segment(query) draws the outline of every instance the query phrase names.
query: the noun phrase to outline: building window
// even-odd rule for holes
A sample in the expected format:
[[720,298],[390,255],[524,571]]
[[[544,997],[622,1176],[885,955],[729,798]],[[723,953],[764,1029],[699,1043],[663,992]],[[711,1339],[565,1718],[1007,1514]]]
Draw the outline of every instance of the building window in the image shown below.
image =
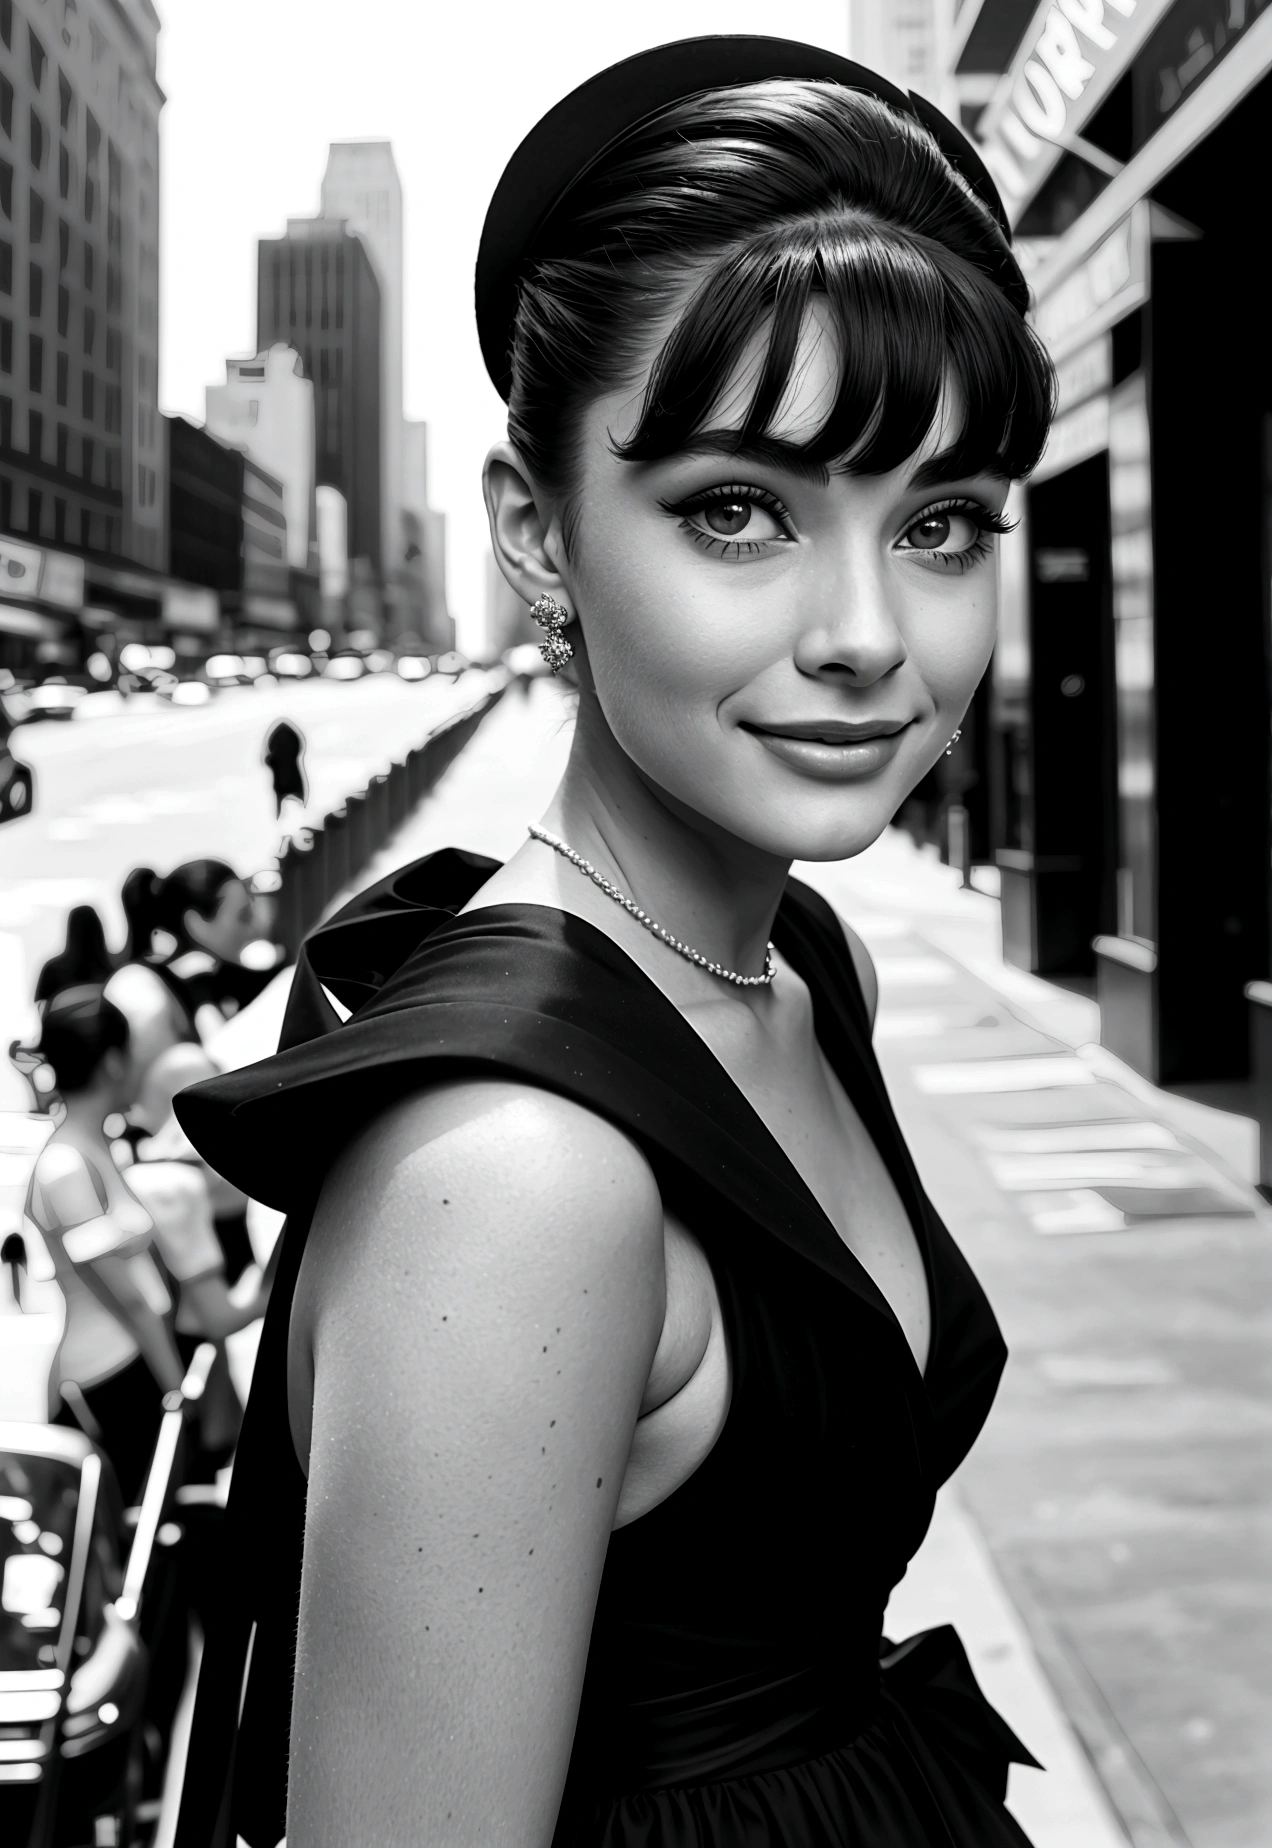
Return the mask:
[[43,414],[37,411],[29,411],[28,416],[28,438],[27,449],[29,457],[37,461],[42,460],[43,446]]
[[12,48],[12,31],[13,17],[12,0],[0,0],[0,40],[6,48]]
[[12,295],[13,265],[13,252],[11,243],[7,240],[0,239],[0,293],[7,295]]
[[68,466],[69,432],[68,427],[63,423],[58,423],[56,431],[56,459],[57,467],[63,472],[67,472]]
[[64,285],[59,285],[57,297],[57,330],[59,337],[64,338],[68,337],[69,323],[70,297],[68,288]]
[[37,90],[41,89],[47,58],[43,45],[30,25],[28,29],[30,67],[32,80]]
[[8,318],[0,318],[0,372],[11,373],[13,364],[13,324]]
[[29,235],[31,243],[37,245],[42,243],[44,227],[44,203],[39,193],[32,189],[29,195]]
[[120,337],[119,332],[116,328],[108,327],[106,332],[105,351],[105,362],[107,371],[113,375],[118,373],[120,368]]
[[29,266],[28,285],[28,310],[33,319],[42,316],[42,285],[43,281],[41,267],[37,264],[32,262]]
[[96,321],[95,310],[90,306],[86,306],[84,311],[83,332],[83,351],[86,356],[92,356],[95,343],[95,331]]
[[8,161],[0,160],[0,211],[7,220],[12,220],[13,181],[13,167]]
[[121,394],[119,386],[108,386],[104,387],[104,427],[108,433],[119,433],[121,428]]
[[121,294],[119,265],[108,260],[107,267],[107,297],[106,304],[108,313],[118,312],[120,308]]
[[82,376],[82,398],[81,409],[83,417],[91,422],[95,414],[94,399],[94,375],[86,369]]
[[83,280],[85,289],[91,293],[94,287],[94,252],[91,243],[86,239],[84,243],[83,262]]
[[0,528],[11,531],[12,525],[12,482],[7,478],[0,478]]
[[56,401],[59,406],[63,407],[67,406],[69,399],[69,362],[68,355],[63,351],[59,351],[56,356]]
[[81,476],[85,482],[92,484],[95,446],[93,439],[85,437],[81,443]]
[[11,451],[12,445],[12,419],[13,409],[12,400],[7,396],[0,395],[0,448]]
[[37,538],[41,535],[43,497],[40,491],[33,489],[28,489],[28,507],[26,529],[29,536]]
[[59,273],[63,273],[69,268],[70,246],[70,225],[64,220],[59,220]]
[[44,127],[41,119],[35,110],[30,110],[30,157],[32,169],[37,172],[42,168],[45,154],[46,138]]
[[54,498],[54,541],[64,543],[66,538],[66,502],[59,497]]
[[12,85],[6,77],[0,74],[0,129],[6,137],[11,139],[12,133],[14,92]]
[[81,508],[79,518],[79,544],[84,549],[91,549],[91,513],[87,508]]
[[59,196],[64,201],[69,200],[72,189],[73,166],[71,153],[66,143],[62,141],[59,151]]
[[28,380],[31,391],[38,393],[43,391],[43,340],[39,335],[30,334],[28,345]]
[[65,73],[60,73],[59,78],[59,103],[60,127],[62,131],[69,131],[72,125],[74,106],[74,93]]
[[121,475],[120,452],[117,447],[110,447],[105,450],[106,462],[106,485],[113,490],[118,490],[121,486]]
[[100,149],[101,137],[100,126],[91,111],[86,111],[86,157],[88,166],[92,166],[96,163]]

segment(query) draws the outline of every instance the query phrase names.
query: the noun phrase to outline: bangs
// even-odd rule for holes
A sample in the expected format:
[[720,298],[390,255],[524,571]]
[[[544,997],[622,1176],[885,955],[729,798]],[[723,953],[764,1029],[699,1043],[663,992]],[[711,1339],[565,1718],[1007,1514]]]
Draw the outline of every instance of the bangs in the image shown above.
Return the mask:
[[941,474],[951,478],[990,472],[1012,480],[1027,475],[1039,459],[1053,412],[1052,365],[1036,336],[987,275],[941,243],[848,208],[803,224],[785,223],[717,257],[678,317],[653,366],[637,429],[614,453],[626,461],[655,461],[677,454],[707,428],[744,364],[761,354],[736,441],[740,450],[777,434],[774,425],[797,375],[803,329],[813,296],[823,297],[839,353],[835,399],[817,432],[802,441],[783,440],[811,463],[863,474],[887,474],[920,449],[945,404],[957,404],[960,418],[941,454]]

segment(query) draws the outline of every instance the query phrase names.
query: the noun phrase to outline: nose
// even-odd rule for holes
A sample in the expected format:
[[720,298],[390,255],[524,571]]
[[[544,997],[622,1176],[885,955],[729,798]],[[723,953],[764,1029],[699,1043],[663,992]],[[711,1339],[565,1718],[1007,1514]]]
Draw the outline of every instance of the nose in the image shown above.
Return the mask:
[[869,560],[843,561],[817,588],[814,612],[800,636],[794,653],[797,668],[808,676],[861,687],[872,686],[902,665],[907,657],[906,643],[889,601],[888,587],[880,570]]

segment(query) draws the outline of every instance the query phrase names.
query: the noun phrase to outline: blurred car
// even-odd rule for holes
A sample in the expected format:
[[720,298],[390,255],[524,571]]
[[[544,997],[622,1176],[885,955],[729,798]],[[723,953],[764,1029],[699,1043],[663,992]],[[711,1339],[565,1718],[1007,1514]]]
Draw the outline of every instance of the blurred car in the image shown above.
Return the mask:
[[205,1545],[208,1513],[215,1529],[220,1514],[198,1487],[181,1490],[189,1410],[203,1390],[216,1348],[203,1344],[163,1420],[140,1508],[123,1511],[110,1462],[85,1433],[59,1426],[0,1422],[0,1840],[37,1848],[76,1848],[88,1841],[140,1848],[158,1804],[168,1741],[187,1668],[187,1615],[180,1587],[182,1544]]
[[69,720],[87,691],[85,687],[67,682],[59,677],[54,677],[37,686],[29,688],[22,697],[21,723],[29,723],[44,719]]
[[243,670],[253,682],[259,679],[268,672],[268,663],[265,657],[259,656],[243,656]]
[[350,681],[362,678],[367,670],[363,655],[351,649],[342,649],[334,652],[329,656],[321,671],[325,678],[342,681]]
[[436,668],[439,673],[455,676],[461,673],[470,665],[468,659],[460,653],[452,650],[441,654],[437,659]]
[[158,688],[159,693],[175,706],[189,707],[206,705],[212,700],[213,689],[205,680],[193,679],[177,679],[171,686]]
[[12,722],[4,701],[0,699],[0,822],[22,819],[32,811],[34,799],[34,780],[29,766],[14,758],[9,745]]
[[297,650],[280,649],[271,651],[269,658],[269,667],[271,672],[280,679],[302,679],[310,676],[313,672],[313,664],[309,656]]
[[209,684],[216,687],[249,686],[253,685],[253,677],[248,673],[243,657],[236,654],[223,653],[210,656],[204,664],[204,674]]
[[429,677],[432,672],[432,664],[426,656],[404,655],[398,660],[396,671],[401,679],[408,682],[419,682]]
[[365,656],[365,664],[367,672],[374,674],[392,671],[395,665],[394,658],[391,650],[382,648],[373,650]]

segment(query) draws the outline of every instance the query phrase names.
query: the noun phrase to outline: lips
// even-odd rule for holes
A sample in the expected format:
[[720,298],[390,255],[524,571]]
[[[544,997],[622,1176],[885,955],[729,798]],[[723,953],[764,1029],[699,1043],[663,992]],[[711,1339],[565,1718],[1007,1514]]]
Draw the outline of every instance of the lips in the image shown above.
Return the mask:
[[910,720],[880,718],[855,722],[831,719],[796,722],[781,722],[764,725],[756,723],[744,724],[742,728],[759,734],[838,746],[893,736],[903,730]]

